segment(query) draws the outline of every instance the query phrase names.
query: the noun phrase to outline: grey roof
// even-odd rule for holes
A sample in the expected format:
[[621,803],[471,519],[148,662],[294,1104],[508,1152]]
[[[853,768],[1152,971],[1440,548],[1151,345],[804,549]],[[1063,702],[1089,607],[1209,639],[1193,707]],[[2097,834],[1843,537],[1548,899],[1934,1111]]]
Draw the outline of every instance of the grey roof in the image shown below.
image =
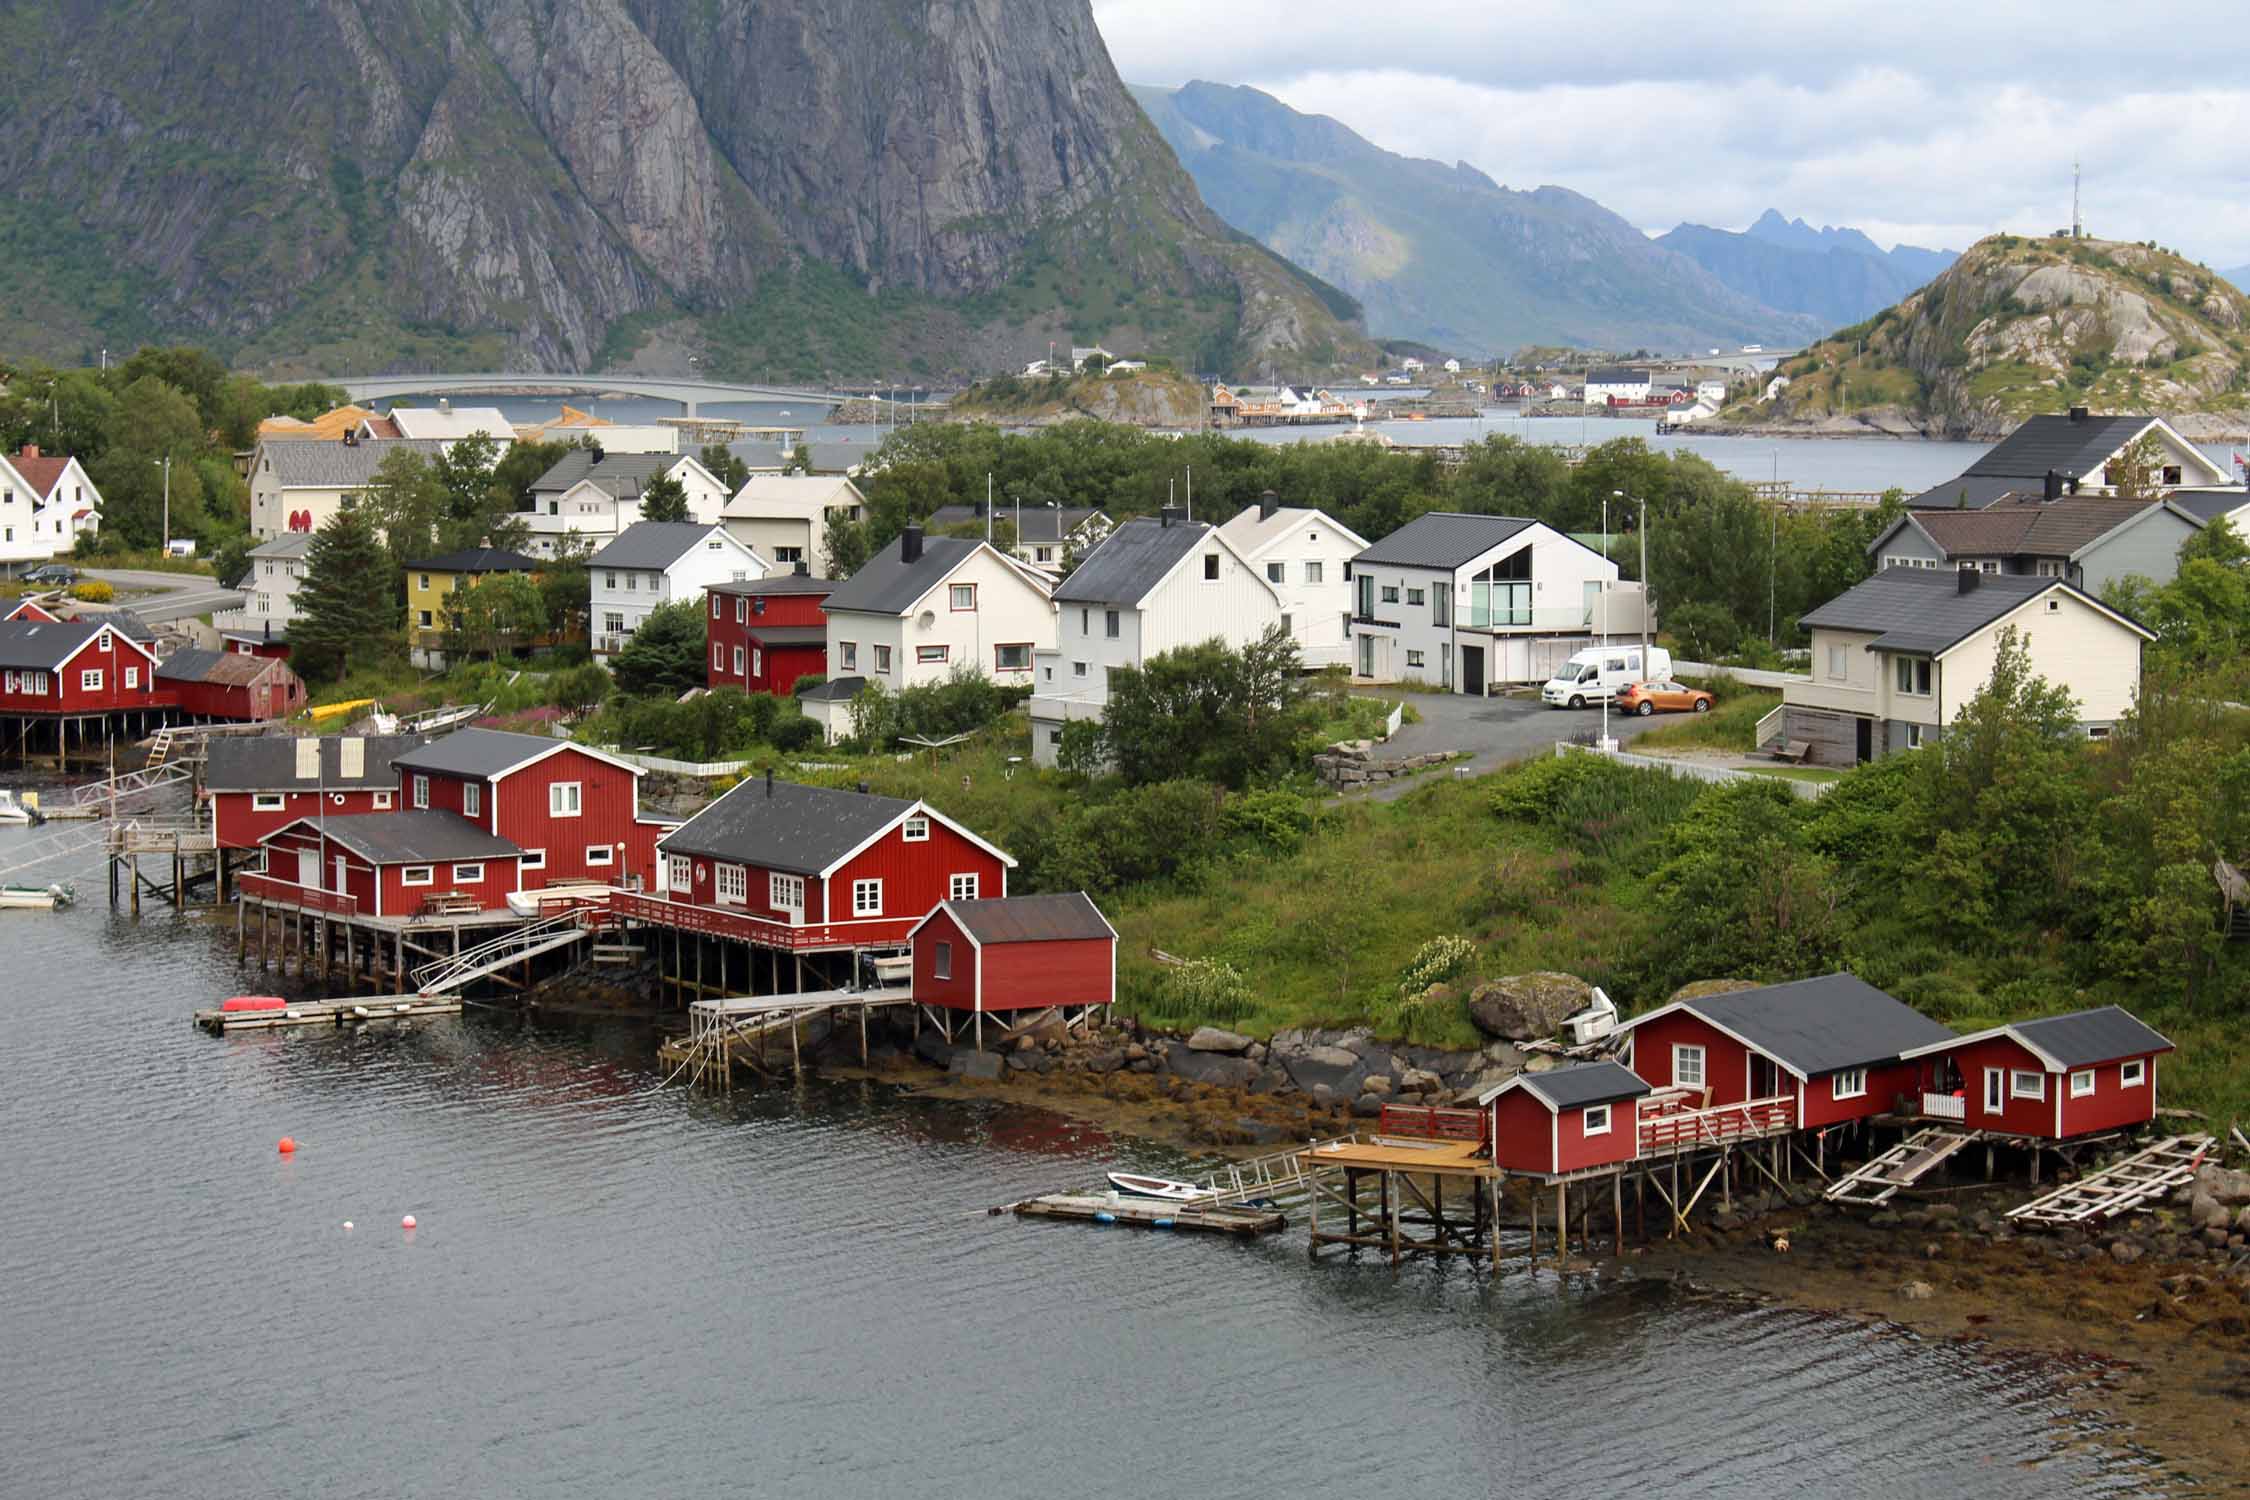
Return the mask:
[[1650,1092],[1650,1086],[1630,1069],[1614,1061],[1598,1061],[1571,1065],[1545,1072],[1519,1074],[1522,1086],[1556,1109],[1569,1108],[1644,1095]]
[[824,626],[780,626],[764,625],[752,622],[745,629],[746,636],[766,646],[790,646],[825,645],[826,631]]
[[2051,468],[2070,478],[2083,478],[2093,472],[2155,420],[2147,415],[2090,415],[2078,421],[2065,414],[2033,415],[1964,472],[1971,476],[2041,480]]
[[1870,553],[1879,552],[1893,534],[1911,522],[1949,559],[1964,557],[2028,557],[2071,558],[2124,526],[2142,521],[2151,511],[2171,509],[2167,503],[2080,492],[2047,502],[2041,494],[2010,494],[1979,510],[1944,509],[1907,512],[1868,547]]
[[815,876],[908,813],[916,804],[902,799],[817,787],[788,781],[759,779],[743,782],[659,842],[664,852],[699,855],[771,870]]
[[1807,1078],[1895,1059],[1908,1050],[1954,1039],[1954,1032],[1847,972],[1685,1001],[1680,1007],[1740,1038],[1799,1075]]
[[706,586],[707,591],[731,595],[760,596],[811,594],[828,594],[836,588],[836,581],[791,573],[781,573],[762,579],[747,579],[716,582]]
[[771,448],[746,444],[730,449],[755,472],[775,472],[791,461],[798,446],[808,446],[811,459],[811,473],[816,476],[846,476],[868,462],[875,454],[876,444],[837,442],[815,442],[804,445],[792,445],[786,448]]
[[370,482],[385,458],[395,451],[411,451],[431,458],[448,450],[450,442],[437,439],[364,439],[349,443],[296,438],[268,441],[263,446],[265,461],[275,482],[285,488],[348,488]]
[[2027,481],[2020,477],[1999,476],[1979,476],[1964,474],[1925,491],[1908,501],[1909,508],[1917,510],[1954,509],[1978,510],[2024,488]]
[[363,765],[360,775],[347,777],[342,768],[343,735],[320,738],[320,771],[316,780],[301,779],[296,775],[297,736],[263,735],[255,736],[215,736],[209,741],[204,781],[211,791],[259,791],[300,790],[312,787],[331,790],[391,788],[398,783],[393,759],[424,741],[419,735],[351,737],[362,747]]
[[2171,1042],[2122,1008],[2112,1005],[2073,1013],[2017,1022],[2007,1028],[2067,1069],[2173,1050]]
[[[1966,573],[1951,569],[1888,567],[1802,617],[1801,626],[1875,633],[1871,650],[1937,655],[2050,588],[2069,589],[2062,580],[2025,575]],[[1959,587],[1963,578],[1976,581],[1965,593]]]
[[406,566],[408,570],[465,574],[537,571],[542,565],[539,561],[512,550],[488,547],[475,547],[426,559],[409,562]]
[[81,617],[100,623],[107,623],[122,636],[145,644],[152,643],[157,639],[156,631],[134,611],[127,609],[115,609],[104,612],[94,612]]
[[402,768],[475,778],[490,778],[570,743],[550,737],[473,727],[456,730],[398,757],[395,763]]
[[980,945],[1025,942],[1099,939],[1114,940],[1116,933],[1089,897],[1081,891],[1016,897],[948,901],[944,906],[955,922]]
[[394,811],[299,819],[305,825],[320,828],[328,838],[376,864],[390,864],[479,860],[521,855],[521,847],[450,812],[431,810]]
[[246,556],[262,559],[292,558],[306,556],[314,540],[314,532],[290,532],[251,548]]
[[[1065,541],[1088,521],[1105,514],[1098,508],[1025,506],[1020,509],[1001,502],[995,508],[997,519],[1017,524],[1020,513],[1019,544],[1055,544]],[[925,526],[933,532],[968,526],[983,527],[985,519],[976,506],[955,504],[939,507],[926,518]]]
[[856,675],[831,678],[796,691],[795,697],[801,702],[849,702],[856,698],[866,681],[865,677]]
[[1354,566],[1371,564],[1446,569],[1457,568],[1538,523],[1528,518],[1443,512],[1431,512],[1418,517],[1378,541],[1354,558]]
[[233,652],[186,647],[174,652],[157,665],[154,675],[160,679],[185,682],[214,683],[225,686],[248,686],[277,668],[286,673],[288,669],[280,659]]
[[588,560],[588,566],[618,569],[663,571],[716,532],[724,534],[722,527],[693,522],[639,521],[630,526]]
[[2172,492],[2169,497],[2172,504],[2207,524],[2246,506],[2250,506],[2250,492],[2243,489],[2213,489],[2209,490],[2180,490]]
[[532,494],[550,494],[565,491],[584,481],[590,481],[615,498],[637,497],[649,483],[681,462],[682,455],[675,453],[605,453],[597,459],[593,451],[579,447],[568,453],[533,483]]
[[906,612],[984,544],[977,539],[925,537],[921,558],[910,564],[901,561],[902,536],[874,555],[850,578],[835,585],[823,607],[829,614],[844,611],[896,616]]
[[100,630],[100,622],[82,619],[62,621],[0,621],[0,668],[23,670],[55,670]]
[[1602,367],[1589,370],[1586,379],[1587,384],[1631,384],[1652,382],[1651,372],[1646,368],[1624,367]]
[[1073,573],[1058,585],[1053,596],[1057,603],[1138,605],[1187,555],[1212,538],[1217,529],[1207,524],[1181,521],[1166,525],[1159,519],[1138,518],[1124,522],[1088,554]]

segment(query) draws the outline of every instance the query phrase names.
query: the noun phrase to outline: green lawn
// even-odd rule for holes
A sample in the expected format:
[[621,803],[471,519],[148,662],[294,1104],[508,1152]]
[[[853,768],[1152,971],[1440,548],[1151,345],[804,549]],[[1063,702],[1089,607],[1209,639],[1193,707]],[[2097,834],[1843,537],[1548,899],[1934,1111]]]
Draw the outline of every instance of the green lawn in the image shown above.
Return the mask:
[[1634,749],[1707,749],[1745,753],[1753,752],[1756,724],[1782,702],[1780,692],[1739,687],[1734,692],[1717,691],[1715,707],[1705,714],[1677,716],[1677,720],[1641,734],[1634,742]]
[[1841,778],[1844,773],[1838,770],[1813,767],[1783,766],[1754,766],[1742,768],[1750,773],[1784,779],[1811,782],[1832,782]]

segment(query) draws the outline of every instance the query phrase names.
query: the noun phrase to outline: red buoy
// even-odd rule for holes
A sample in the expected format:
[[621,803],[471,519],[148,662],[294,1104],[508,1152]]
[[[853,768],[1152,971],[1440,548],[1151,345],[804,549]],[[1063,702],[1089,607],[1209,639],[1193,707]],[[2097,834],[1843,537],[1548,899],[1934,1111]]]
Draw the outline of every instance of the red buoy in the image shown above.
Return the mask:
[[283,1155],[289,1155],[295,1153],[296,1147],[293,1137],[283,1136],[278,1143],[278,1152]]
[[264,1012],[281,1010],[287,1007],[288,1001],[282,997],[259,996],[238,996],[223,1001],[221,1008],[223,1013]]

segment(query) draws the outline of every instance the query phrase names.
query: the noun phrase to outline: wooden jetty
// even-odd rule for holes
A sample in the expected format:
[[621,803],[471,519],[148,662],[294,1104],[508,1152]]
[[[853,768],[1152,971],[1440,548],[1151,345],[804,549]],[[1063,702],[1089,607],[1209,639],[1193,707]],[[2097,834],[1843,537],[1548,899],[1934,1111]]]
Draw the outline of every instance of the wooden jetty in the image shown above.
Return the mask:
[[697,1000],[690,1004],[688,1035],[668,1040],[659,1047],[659,1059],[692,1082],[730,1089],[738,1066],[764,1077],[779,1070],[772,1052],[785,1038],[791,1074],[803,1074],[802,1030],[812,1021],[856,1017],[861,1061],[869,1057],[867,1023],[871,1010],[913,1005],[911,985],[884,985],[863,989],[838,989],[771,996]]
[[356,1001],[300,1003],[276,1010],[229,1012],[219,1008],[199,1009],[193,1013],[194,1024],[212,1034],[305,1027],[346,1027],[385,1022],[397,1022],[460,1013],[463,1004],[457,997],[405,995]]
[[992,1213],[1011,1212],[1020,1217],[1061,1219],[1160,1230],[1226,1234],[1241,1237],[1254,1237],[1277,1232],[1287,1226],[1285,1217],[1280,1211],[1174,1202],[1110,1193],[1106,1194],[1058,1194],[1029,1199],[996,1209]]
[[2213,1136],[2201,1135],[2174,1136],[2148,1146],[2076,1182],[2061,1186],[2007,1212],[2012,1222],[2054,1225],[2074,1225],[2100,1221],[2131,1211],[2157,1199],[2192,1180],[2196,1170],[2215,1143]]

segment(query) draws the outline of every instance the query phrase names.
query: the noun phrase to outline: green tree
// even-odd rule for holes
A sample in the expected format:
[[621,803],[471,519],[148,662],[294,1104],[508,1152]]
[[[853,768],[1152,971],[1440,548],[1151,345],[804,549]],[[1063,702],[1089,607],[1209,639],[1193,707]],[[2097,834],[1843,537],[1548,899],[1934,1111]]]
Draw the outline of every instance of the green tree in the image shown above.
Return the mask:
[[1842,961],[1846,927],[1831,866],[1805,844],[1807,805],[1776,781],[1744,781],[1711,787],[1671,827],[1652,885],[1656,918],[1650,966],[1654,975],[1687,978],[1733,977],[1777,981],[1833,969]]
[[657,606],[642,622],[624,648],[612,658],[609,665],[620,692],[632,697],[658,696],[673,697],[705,685],[706,629],[700,600],[681,600]]
[[447,506],[447,493],[427,456],[410,448],[400,447],[387,452],[361,495],[360,507],[372,529],[378,533],[395,569],[403,570],[407,564],[437,555],[439,524]]
[[1236,651],[1217,639],[1151,657],[1142,667],[1113,670],[1103,720],[1102,756],[1131,784],[1198,778],[1237,788],[1294,770],[1297,738],[1308,716],[1296,642],[1277,626],[1257,641]]
[[430,461],[431,472],[445,496],[437,524],[438,549],[447,552],[483,546],[518,550],[529,541],[528,519],[516,511],[516,497],[494,477],[498,447],[493,438],[480,433],[455,441],[438,451]]
[[527,644],[547,630],[549,621],[545,598],[537,582],[529,574],[497,572],[447,594],[445,606],[450,655],[456,646],[490,657]]
[[587,564],[594,551],[590,542],[573,531],[567,532],[557,541],[553,560],[539,570],[536,577],[552,629],[562,641],[584,639],[590,624],[590,573]]
[[492,485],[506,497],[515,512],[529,512],[534,504],[532,490],[535,483],[572,451],[593,446],[590,438],[582,438],[569,442],[515,442],[495,463],[492,470]]
[[395,569],[366,516],[358,507],[346,506],[317,532],[306,554],[306,573],[296,594],[299,617],[291,627],[292,655],[308,680],[329,674],[339,682],[352,671],[397,657],[402,647],[402,607]]
[[852,520],[843,510],[830,511],[825,521],[821,548],[826,577],[846,580],[863,567],[873,550],[868,522]]
[[685,523],[692,519],[687,491],[681,481],[669,474],[661,474],[649,481],[642,490],[640,514],[642,521]]
[[723,445],[712,444],[701,447],[698,457],[704,468],[731,494],[739,492],[750,478],[749,466],[744,460]]

